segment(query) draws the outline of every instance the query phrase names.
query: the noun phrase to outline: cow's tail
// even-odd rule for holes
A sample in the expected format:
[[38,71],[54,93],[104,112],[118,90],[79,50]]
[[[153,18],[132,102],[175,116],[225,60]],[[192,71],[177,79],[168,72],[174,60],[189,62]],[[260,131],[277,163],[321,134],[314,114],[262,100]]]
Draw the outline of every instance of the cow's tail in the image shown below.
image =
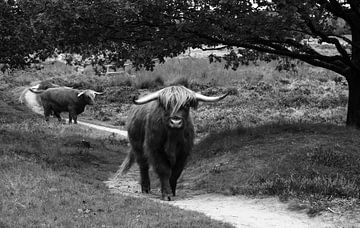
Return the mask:
[[26,90],[23,90],[19,98],[19,102],[21,103],[25,103],[25,95],[28,90],[29,89],[24,89]]
[[117,177],[123,175],[127,173],[134,163],[135,161],[135,155],[131,150],[127,155],[126,157],[120,166],[118,171],[116,172],[115,177]]

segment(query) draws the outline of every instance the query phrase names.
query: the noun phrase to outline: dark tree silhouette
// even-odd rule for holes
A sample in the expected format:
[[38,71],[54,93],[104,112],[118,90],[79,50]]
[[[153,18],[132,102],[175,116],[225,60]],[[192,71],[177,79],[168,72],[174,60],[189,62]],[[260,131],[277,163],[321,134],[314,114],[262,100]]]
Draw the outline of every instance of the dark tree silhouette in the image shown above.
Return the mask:
[[[360,127],[360,1],[356,0],[190,0],[75,0],[40,0],[36,1],[24,0],[10,1],[0,0],[0,49],[0,62],[15,66],[45,58],[55,52],[78,53],[97,62],[112,61],[121,64],[126,60],[131,60],[136,66],[151,69],[154,65],[154,58],[164,62],[165,57],[174,57],[191,47],[219,47],[228,49],[230,53],[223,58],[233,69],[243,63],[260,58],[268,58],[272,55],[284,56],[300,60],[316,66],[331,70],[345,77],[349,86],[347,125]],[[321,52],[305,41],[310,38],[333,45],[335,52],[331,54]],[[338,19],[343,19],[351,36],[342,36],[332,22]]]

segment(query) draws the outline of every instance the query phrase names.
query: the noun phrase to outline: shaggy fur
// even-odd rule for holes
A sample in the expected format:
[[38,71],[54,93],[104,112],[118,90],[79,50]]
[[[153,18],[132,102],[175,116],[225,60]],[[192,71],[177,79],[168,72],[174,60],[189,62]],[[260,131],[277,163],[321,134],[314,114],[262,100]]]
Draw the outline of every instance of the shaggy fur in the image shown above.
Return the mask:
[[176,196],[176,191],[177,181],[183,170],[186,164],[187,159],[192,149],[194,140],[194,127],[189,113],[190,108],[196,108],[199,101],[217,101],[223,99],[227,94],[217,97],[207,97],[196,93],[182,86],[171,86],[147,95],[133,102],[138,106],[133,106],[128,117],[128,135],[131,146],[130,151],[117,172],[117,176],[125,174],[136,160],[140,169],[142,192],[148,193],[150,191],[149,166],[151,165],[160,179],[162,198],[170,200],[170,194]]
[[[136,160],[140,168],[141,180],[141,186],[142,192],[147,193],[150,191],[150,181],[148,172],[150,164],[159,177],[161,185],[162,199],[166,199],[171,200],[170,195],[176,196],[176,189],[177,181],[183,170],[186,164],[187,159],[193,146],[194,136],[194,129],[188,108],[197,104],[194,100],[186,98],[192,96],[186,96],[170,94],[166,98],[162,97],[158,100],[153,101],[139,106],[133,106],[128,117],[128,135],[131,146],[131,150],[118,171],[118,175],[125,174]],[[169,119],[172,113],[181,117],[184,121],[182,128],[171,129],[168,125]],[[179,98],[182,102],[176,103]],[[167,107],[171,109],[163,108]]]
[[190,106],[194,108],[196,108],[198,104],[198,102],[195,95],[195,92],[185,88],[184,86],[172,86],[164,88],[160,93],[158,99],[160,104],[168,110],[170,110],[171,114],[178,112],[180,108],[186,106]]

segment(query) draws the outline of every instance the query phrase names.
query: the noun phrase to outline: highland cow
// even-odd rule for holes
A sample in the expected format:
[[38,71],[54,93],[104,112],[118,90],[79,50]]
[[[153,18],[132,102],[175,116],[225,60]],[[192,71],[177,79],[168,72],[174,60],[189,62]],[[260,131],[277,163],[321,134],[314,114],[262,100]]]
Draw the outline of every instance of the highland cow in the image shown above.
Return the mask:
[[192,91],[182,86],[170,86],[133,101],[136,104],[130,111],[127,125],[128,135],[131,147],[130,151],[120,167],[117,175],[122,175],[126,173],[135,161],[139,164],[141,178],[140,181],[142,193],[149,193],[150,189],[149,166],[150,164],[160,179],[161,189],[161,198],[171,200],[171,194],[175,197],[176,191],[177,181],[183,170],[194,143],[194,128],[191,117],[189,112],[190,108],[196,108],[199,101],[208,102],[218,101],[226,97],[228,94],[215,97],[208,97]]
[[60,122],[61,120],[60,112],[69,112],[69,124],[72,123],[72,119],[74,122],[74,124],[77,124],[77,115],[81,114],[84,110],[86,105],[93,105],[94,103],[95,96],[102,93],[91,90],[86,90],[82,91],[74,89],[67,87],[57,87],[55,88],[51,88],[44,90],[34,90],[30,88],[29,90],[34,93],[40,94],[41,101],[44,111],[45,120],[49,122],[49,115],[54,114]]

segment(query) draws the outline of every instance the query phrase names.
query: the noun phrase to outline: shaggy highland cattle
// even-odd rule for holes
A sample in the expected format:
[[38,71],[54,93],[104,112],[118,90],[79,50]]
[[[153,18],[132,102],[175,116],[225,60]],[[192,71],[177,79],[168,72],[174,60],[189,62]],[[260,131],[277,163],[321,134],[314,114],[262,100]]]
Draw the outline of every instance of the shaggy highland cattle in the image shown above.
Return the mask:
[[81,114],[84,110],[86,105],[93,105],[94,103],[95,96],[103,93],[98,92],[91,90],[86,90],[82,91],[74,89],[67,87],[58,87],[54,88],[50,88],[45,90],[37,90],[29,89],[31,92],[39,94],[43,108],[44,108],[44,115],[47,122],[49,118],[52,113],[61,121],[60,112],[69,112],[69,125],[74,119],[74,124],[78,123],[77,122],[77,115]]
[[130,169],[135,160],[139,164],[141,179],[140,181],[142,193],[149,193],[150,189],[149,166],[150,164],[160,179],[161,189],[161,198],[171,200],[171,192],[174,197],[176,192],[177,181],[183,170],[194,143],[194,128],[191,117],[189,112],[190,108],[196,108],[199,101],[208,102],[218,101],[226,97],[228,94],[215,97],[204,96],[182,86],[170,86],[153,93],[147,95],[134,101],[135,104],[130,111],[127,125],[128,135],[131,147],[130,151],[121,165],[117,175],[123,175]]

